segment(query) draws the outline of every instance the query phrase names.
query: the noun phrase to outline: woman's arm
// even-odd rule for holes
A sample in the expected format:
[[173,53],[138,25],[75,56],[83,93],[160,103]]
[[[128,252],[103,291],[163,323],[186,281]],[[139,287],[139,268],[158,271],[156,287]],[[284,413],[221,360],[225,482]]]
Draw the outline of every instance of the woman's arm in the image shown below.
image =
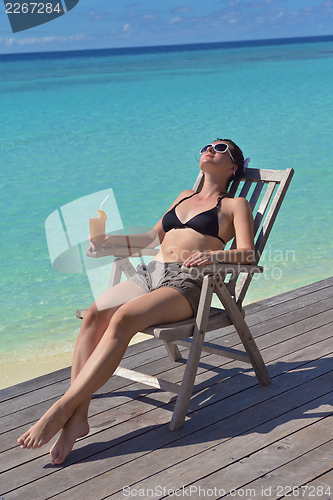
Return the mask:
[[247,200],[243,198],[237,198],[233,200],[231,213],[234,227],[237,249],[227,250],[208,251],[202,252],[196,252],[185,261],[184,265],[188,267],[195,266],[199,266],[216,262],[220,262],[238,264],[250,264],[254,262],[255,251],[254,242],[254,229],[253,218],[251,208]]
[[[106,235],[101,245],[102,248],[116,247],[147,248],[154,248],[162,243],[165,235],[162,225],[163,216],[155,225],[152,229],[145,233],[126,235]],[[168,211],[179,201],[185,197],[193,194],[193,190],[185,190],[179,195],[167,211]],[[96,246],[89,235],[90,245],[88,251],[95,250]]]
[[154,227],[152,229],[145,233],[126,235],[106,235],[104,240],[101,246],[105,248],[106,247],[121,247],[144,248],[154,248],[160,244],[159,236]]

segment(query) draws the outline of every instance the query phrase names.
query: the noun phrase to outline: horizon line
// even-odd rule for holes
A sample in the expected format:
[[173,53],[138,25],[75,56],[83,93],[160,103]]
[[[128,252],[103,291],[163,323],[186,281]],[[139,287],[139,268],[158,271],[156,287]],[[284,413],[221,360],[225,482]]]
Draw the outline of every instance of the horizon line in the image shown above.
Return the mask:
[[270,38],[228,41],[210,42],[202,42],[174,44],[149,45],[121,47],[112,47],[104,48],[84,49],[52,50],[29,52],[0,53],[0,59],[12,57],[25,57],[37,55],[43,56],[59,54],[64,54],[68,56],[73,55],[77,55],[84,52],[86,55],[98,52],[118,55],[123,54],[137,54],[158,51],[168,52],[177,51],[174,49],[194,50],[201,50],[219,48],[235,48],[245,46],[276,45],[282,45],[295,44],[309,42],[316,40],[317,41],[326,42],[333,41],[333,35],[309,35],[308,36],[292,37]]

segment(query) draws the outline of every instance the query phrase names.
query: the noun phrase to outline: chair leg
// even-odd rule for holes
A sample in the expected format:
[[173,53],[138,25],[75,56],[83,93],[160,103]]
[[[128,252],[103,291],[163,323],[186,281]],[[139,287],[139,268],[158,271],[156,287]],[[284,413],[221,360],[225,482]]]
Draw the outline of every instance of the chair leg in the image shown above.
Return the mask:
[[164,345],[166,349],[170,359],[174,362],[178,361],[182,359],[182,356],[178,348],[174,343],[163,340]]
[[245,321],[241,312],[232,298],[224,282],[219,277],[215,277],[215,291],[233,324],[241,340],[261,386],[267,386],[272,382],[259,350],[251,333]]
[[135,272],[135,269],[131,263],[128,258],[115,258],[115,259],[112,265],[110,278],[109,283],[109,288],[111,288],[115,285],[121,282],[121,276],[123,272],[127,278],[131,277]]
[[111,273],[109,283],[109,288],[111,288],[115,285],[119,283],[121,279],[122,270],[121,263],[122,258],[117,258],[112,262]]
[[190,400],[200,359],[209,315],[210,307],[214,286],[212,278],[209,276],[205,276],[203,282],[196,322],[193,333],[193,336],[189,353],[181,386],[176,402],[171,422],[170,421],[169,430],[174,431],[180,429],[184,423]]

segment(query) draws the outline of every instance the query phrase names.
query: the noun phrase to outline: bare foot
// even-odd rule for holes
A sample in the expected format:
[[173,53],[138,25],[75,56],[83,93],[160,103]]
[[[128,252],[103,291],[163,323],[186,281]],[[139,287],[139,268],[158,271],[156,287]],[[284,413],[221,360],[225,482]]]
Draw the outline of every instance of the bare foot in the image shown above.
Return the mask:
[[56,435],[59,430],[63,428],[70,416],[69,414],[59,407],[59,405],[55,404],[25,433],[17,439],[18,444],[20,444],[22,449],[35,449],[40,447],[48,442]]
[[85,418],[77,412],[74,412],[73,414],[66,424],[61,433],[57,441],[53,446],[50,451],[53,466],[54,465],[58,465],[64,462],[64,461],[71,451],[73,447],[75,442],[78,438],[86,436],[89,432],[89,425],[86,418]]

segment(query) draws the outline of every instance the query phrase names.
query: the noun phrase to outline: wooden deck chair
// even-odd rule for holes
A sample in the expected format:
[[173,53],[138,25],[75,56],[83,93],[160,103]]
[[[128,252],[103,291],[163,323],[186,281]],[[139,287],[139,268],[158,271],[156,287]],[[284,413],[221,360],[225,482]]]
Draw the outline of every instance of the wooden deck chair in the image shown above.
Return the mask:
[[[262,272],[263,268],[258,263],[294,172],[293,169],[279,170],[265,170],[248,168],[241,179],[233,181],[229,190],[230,196],[239,196],[248,198],[254,217],[255,249],[255,261],[253,265],[214,264],[201,268],[204,276],[198,311],[196,317],[185,321],[151,327],[143,331],[163,341],[171,361],[178,361],[182,358],[177,345],[188,347],[190,350],[181,384],[176,384],[120,367],[114,373],[125,378],[178,394],[171,422],[169,428],[173,431],[183,426],[191,397],[202,350],[222,356],[251,363],[259,382],[263,386],[269,385],[271,380],[258,348],[245,321],[242,303],[254,273]],[[222,328],[233,324],[245,349],[238,350],[205,342],[205,333]],[[110,282],[111,286],[119,282],[123,271],[128,278],[136,271],[129,260],[129,252],[127,248],[112,249],[112,255],[118,255],[113,264]],[[131,256],[152,255],[157,250],[147,249],[131,248]],[[214,291],[222,305],[222,309],[210,306]],[[200,191],[203,183],[203,177],[200,173],[193,190]],[[106,254],[105,249],[89,255],[99,257]],[[77,316],[82,318],[84,311],[77,311]],[[232,241],[231,248],[236,248],[236,242]],[[193,268],[192,272],[198,272],[198,268]]]

